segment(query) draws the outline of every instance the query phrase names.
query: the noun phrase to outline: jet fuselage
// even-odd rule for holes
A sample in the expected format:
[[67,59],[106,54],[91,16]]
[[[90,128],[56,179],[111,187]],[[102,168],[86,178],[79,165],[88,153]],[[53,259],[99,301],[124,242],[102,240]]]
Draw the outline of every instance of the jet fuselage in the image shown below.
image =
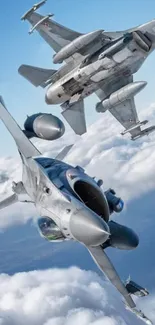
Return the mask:
[[[21,155],[23,163],[23,184],[27,194],[35,204],[37,210],[40,217],[36,220],[41,236],[50,241],[57,240],[68,240],[70,239],[79,241],[86,245],[90,245],[97,246],[105,243],[106,247],[111,246],[123,249],[134,249],[138,244],[138,238],[134,231],[127,227],[116,224],[112,221],[109,221],[110,214],[114,211],[120,212],[123,208],[122,201],[115,196],[110,190],[104,193],[100,187],[101,184],[94,179],[88,176],[80,166],[73,167],[58,160],[44,157],[32,158],[27,159]],[[110,232],[113,234],[110,242]]]
[[60,104],[69,101],[71,98],[73,102],[77,100],[82,99],[90,95],[98,89],[101,83],[103,85],[111,82],[115,84],[115,80],[119,77],[129,76],[137,72],[149,54],[154,50],[155,44],[155,19],[153,21],[126,32],[122,32],[122,35],[112,41],[91,56],[85,59],[85,61],[80,64],[71,71],[50,86],[47,90],[45,98],[47,104]]

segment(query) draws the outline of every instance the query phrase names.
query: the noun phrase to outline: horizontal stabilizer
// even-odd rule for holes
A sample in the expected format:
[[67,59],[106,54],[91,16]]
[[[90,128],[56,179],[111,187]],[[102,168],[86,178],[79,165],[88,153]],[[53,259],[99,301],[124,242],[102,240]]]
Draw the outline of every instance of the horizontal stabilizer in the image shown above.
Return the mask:
[[53,74],[54,75],[57,71],[58,70],[49,69],[45,69],[37,67],[26,65],[21,65],[18,70],[19,74],[21,75],[35,86],[37,87],[40,86],[44,88],[50,83],[51,83],[51,80],[50,80]]
[[17,202],[18,202],[18,198],[17,194],[13,193],[15,194],[13,194],[7,198],[0,202],[0,209],[6,208],[7,207]]
[[[81,135],[86,132],[86,125],[84,107],[84,101],[82,100],[79,101],[71,105],[67,108],[61,113],[66,120],[69,124],[76,134]],[[64,103],[62,106],[63,109],[64,105]]]

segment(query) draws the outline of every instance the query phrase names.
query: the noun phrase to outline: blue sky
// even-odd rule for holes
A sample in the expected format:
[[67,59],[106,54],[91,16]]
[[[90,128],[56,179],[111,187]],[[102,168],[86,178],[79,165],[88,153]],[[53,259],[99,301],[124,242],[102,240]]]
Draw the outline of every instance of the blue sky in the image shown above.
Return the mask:
[[[17,74],[18,67],[23,63],[44,67],[52,67],[52,50],[41,38],[36,32],[30,36],[28,34],[29,26],[27,22],[20,22],[21,15],[34,4],[34,0],[20,1],[4,0],[1,5],[1,18],[0,22],[1,38],[0,67],[0,92],[4,98],[8,108],[21,125],[27,114],[31,114],[39,111],[46,112],[51,112],[60,116],[60,110],[59,106],[47,106],[44,102],[44,90],[34,87]],[[56,0],[49,0],[46,5],[40,10],[44,14],[51,12],[55,14],[55,20],[73,29],[83,32],[88,32],[97,29],[102,28],[106,30],[123,30],[143,23],[155,18],[155,0],[132,0],[128,1],[122,0]],[[155,90],[155,76],[154,72],[155,52],[147,60],[139,72],[135,76],[135,80],[146,80],[149,84],[137,98],[137,104],[138,110],[142,106],[147,108],[149,104],[155,101],[154,88]],[[1,142],[1,155],[11,155],[14,151],[15,147],[11,138],[1,122],[0,125],[0,137],[6,140]],[[93,108],[96,98],[91,96],[86,102],[87,109],[86,109],[88,125],[100,116],[95,113]]]

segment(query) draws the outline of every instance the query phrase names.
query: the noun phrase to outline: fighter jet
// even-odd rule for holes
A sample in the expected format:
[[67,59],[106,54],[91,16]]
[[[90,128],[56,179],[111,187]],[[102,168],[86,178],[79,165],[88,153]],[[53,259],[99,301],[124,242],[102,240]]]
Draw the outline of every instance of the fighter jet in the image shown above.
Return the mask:
[[[62,161],[67,153],[71,146],[67,147],[61,151],[55,159],[44,157],[29,139],[29,131],[31,137],[41,135],[42,139],[45,129],[49,139],[55,139],[61,135],[62,124],[59,119],[49,120],[45,128],[45,118],[38,121],[38,117],[30,117],[26,124],[26,130],[22,130],[7,110],[2,97],[0,97],[0,117],[3,122],[15,141],[21,158],[23,169],[22,179],[19,183],[14,182],[12,187],[13,193],[10,197],[0,202],[0,209],[8,206],[20,200],[20,195],[26,194],[30,199],[22,202],[30,202],[35,205],[38,217],[36,223],[41,236],[50,242],[58,242],[68,240],[74,240],[84,245],[90,253],[98,266],[122,295],[125,300],[127,305],[133,312],[138,313],[135,303],[131,296],[134,293],[141,292],[143,288],[134,282],[134,291],[133,288],[133,283],[123,283],[105,252],[106,247],[112,247],[129,250],[136,248],[139,242],[137,234],[131,229],[109,219],[113,212],[121,212],[123,208],[123,201],[115,195],[115,191],[111,189],[104,192],[102,188],[102,180],[97,180],[88,176],[83,169],[79,166],[74,167]],[[149,320],[145,317],[140,316],[144,321]],[[53,135],[49,136],[50,132]]]
[[46,93],[45,98],[46,104],[61,104],[62,114],[67,121],[76,133],[81,135],[86,132],[86,126],[84,108],[84,99],[95,92],[100,101],[96,104],[96,111],[102,113],[108,111],[122,124],[125,129],[121,134],[131,133],[131,140],[135,140],[154,131],[155,125],[142,130],[141,126],[145,125],[148,121],[139,121],[134,100],[135,95],[143,89],[146,85],[146,81],[133,81],[133,74],[137,72],[145,60],[155,47],[155,19],[149,22],[134,28],[128,30],[116,32],[107,32],[104,30],[98,30],[85,34],[79,33],[61,25],[49,18],[53,16],[52,14],[44,16],[34,12],[47,1],[42,1],[38,5],[34,5],[31,9],[22,16],[22,20],[27,20],[31,23],[32,27],[29,32],[31,35],[35,29],[52,48],[56,52],[52,59],[54,64],[65,63],[59,70],[45,69],[35,67],[27,65],[21,65],[18,72],[35,86],[48,87]]

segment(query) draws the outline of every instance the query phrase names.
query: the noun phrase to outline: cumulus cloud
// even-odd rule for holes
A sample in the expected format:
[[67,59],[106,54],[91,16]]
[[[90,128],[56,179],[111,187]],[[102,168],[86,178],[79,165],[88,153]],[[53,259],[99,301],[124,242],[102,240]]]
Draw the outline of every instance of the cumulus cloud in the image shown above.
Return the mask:
[[135,316],[126,311],[117,293],[110,285],[96,274],[89,271],[83,271],[77,268],[73,267],[69,269],[54,269],[42,271],[34,271],[26,273],[19,273],[12,276],[4,274],[0,275],[0,325],[7,325],[73,325],[125,325],[134,324],[139,325],[142,323]]

